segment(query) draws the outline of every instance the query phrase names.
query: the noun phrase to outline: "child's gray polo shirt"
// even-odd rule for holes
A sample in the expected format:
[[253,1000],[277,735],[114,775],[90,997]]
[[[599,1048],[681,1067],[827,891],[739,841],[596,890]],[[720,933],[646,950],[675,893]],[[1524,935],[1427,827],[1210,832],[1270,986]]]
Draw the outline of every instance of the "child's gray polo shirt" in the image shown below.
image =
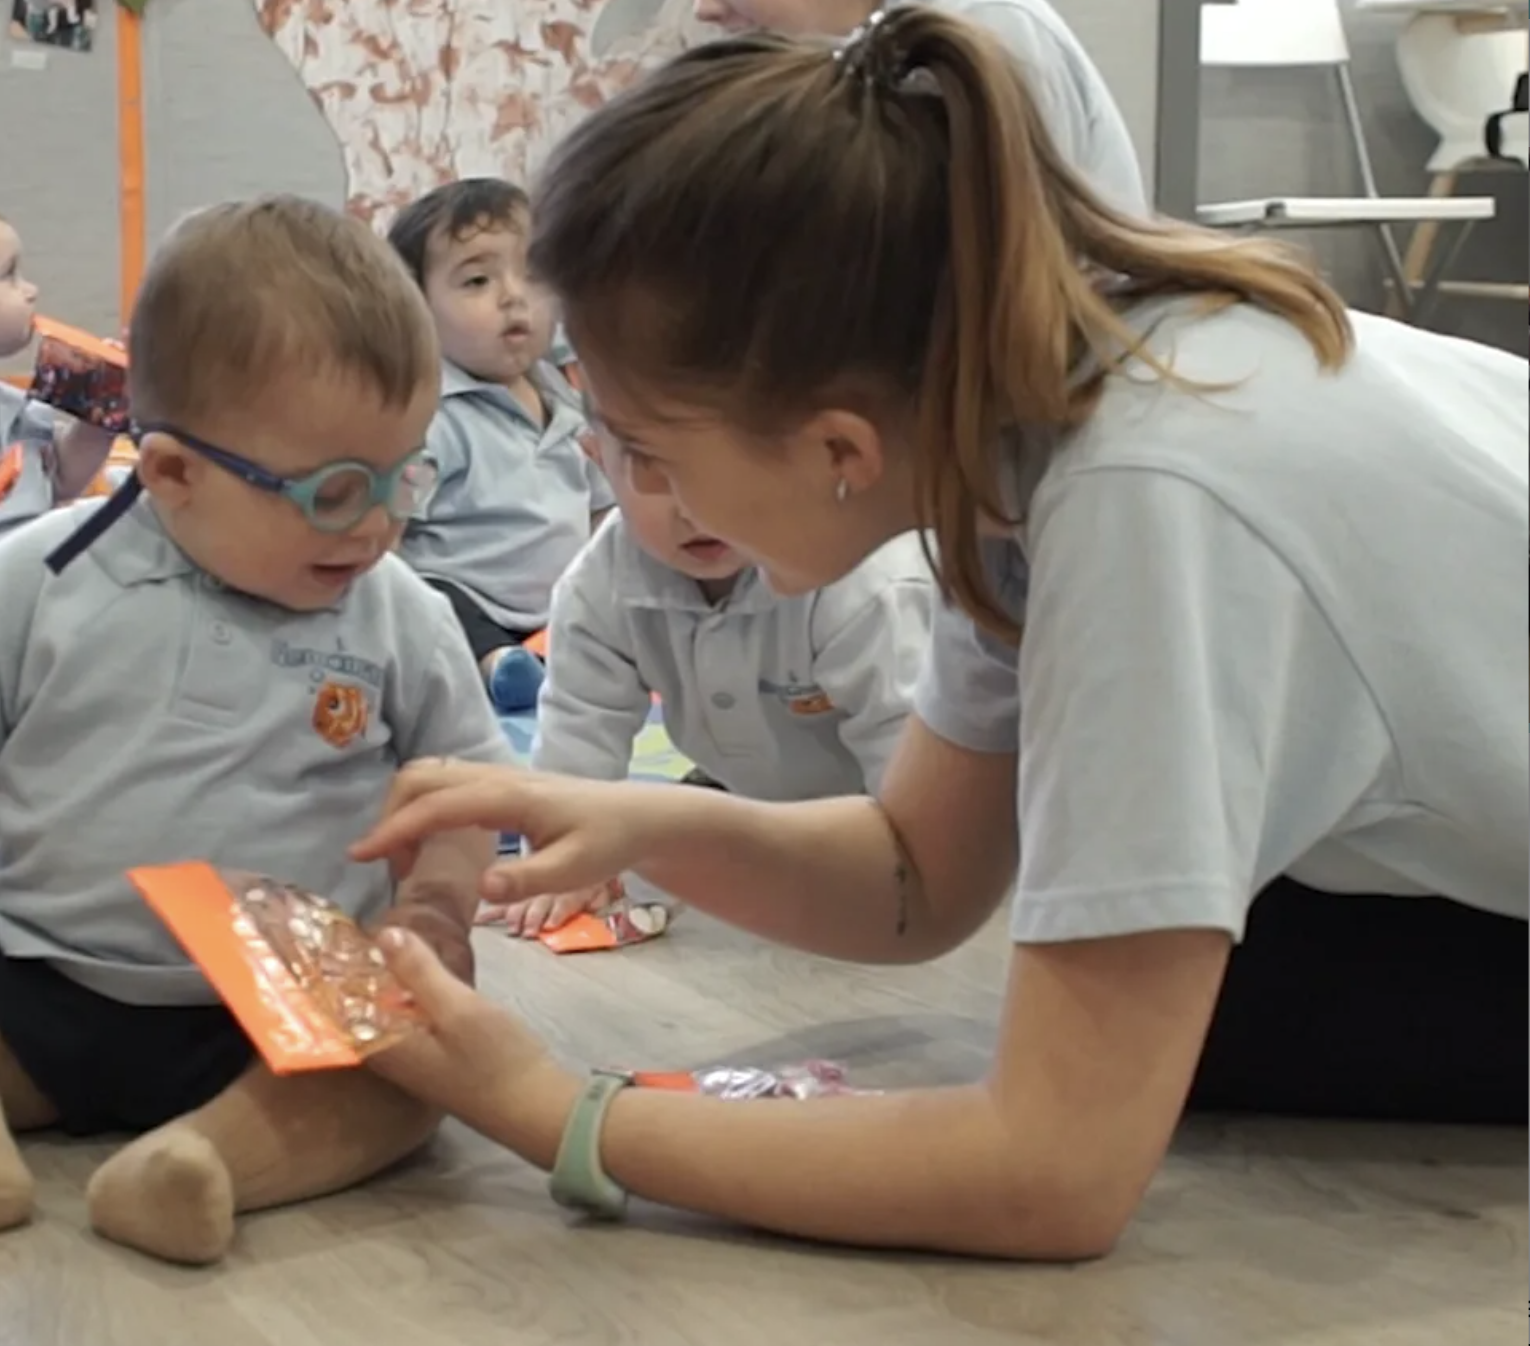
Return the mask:
[[549,636],[548,674],[540,700],[533,763],[537,768],[594,778],[621,779],[627,772],[634,738],[647,720],[653,693],[661,698],[666,730],[680,752],[734,792],[760,799],[793,800],[876,791],[904,728],[929,632],[936,585],[915,533],[894,539],[837,582],[805,595],[774,595],[753,570],[745,572],[726,601],[708,602],[697,583],[643,552],[632,540],[620,515],[611,516],[557,587]]
[[386,865],[350,863],[345,847],[377,818],[398,764],[439,754],[510,763],[514,758],[483,693],[479,673],[447,603],[390,554],[329,610],[298,614],[227,590],[194,566],[164,535],[148,501],[141,501],[59,575],[50,574],[42,560],[100,501],[60,509],[0,539],[0,939],[7,956],[45,958],[84,984],[123,1001],[150,1004],[201,1003],[215,996],[123,875],[129,867],[194,859],[268,873],[326,895],[353,916],[370,921],[391,905],[393,886]]
[[48,465],[53,443],[55,418],[50,408],[27,397],[25,392],[0,381],[0,456],[15,448],[20,451],[20,473],[0,500],[0,535],[51,509],[54,503],[54,487]]
[[585,454],[582,441],[589,429],[577,394],[551,365],[539,365],[535,377],[544,400],[548,423],[540,427],[504,386],[478,380],[449,363],[444,368],[440,408],[430,427],[426,446],[440,468],[440,484],[424,516],[410,522],[400,547],[401,556],[423,577],[450,583],[465,592],[492,621],[513,632],[530,633],[546,626],[553,586],[589,537],[591,513],[607,510],[615,501],[601,471]]

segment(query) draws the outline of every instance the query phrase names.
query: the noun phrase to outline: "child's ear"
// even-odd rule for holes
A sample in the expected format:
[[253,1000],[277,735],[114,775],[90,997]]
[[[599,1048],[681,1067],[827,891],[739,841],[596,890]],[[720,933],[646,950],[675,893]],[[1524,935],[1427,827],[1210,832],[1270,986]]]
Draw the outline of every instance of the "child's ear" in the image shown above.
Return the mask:
[[179,508],[187,503],[205,464],[170,435],[156,431],[145,434],[139,445],[136,472],[145,489],[155,500],[169,508]]

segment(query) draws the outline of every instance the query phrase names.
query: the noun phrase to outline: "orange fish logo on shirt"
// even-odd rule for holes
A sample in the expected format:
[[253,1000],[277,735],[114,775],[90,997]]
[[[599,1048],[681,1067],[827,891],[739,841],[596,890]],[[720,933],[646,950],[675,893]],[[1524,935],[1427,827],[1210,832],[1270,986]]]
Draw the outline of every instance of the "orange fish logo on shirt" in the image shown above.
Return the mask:
[[833,711],[835,707],[828,695],[820,690],[815,690],[791,698],[788,702],[788,708],[792,714],[802,716],[815,716]]
[[344,748],[365,733],[369,722],[370,709],[363,688],[352,684],[325,681],[316,692],[312,721],[314,729],[325,742],[335,749]]
[[23,450],[21,444],[14,444],[0,452],[0,500],[4,500],[15,486],[21,475],[23,464]]

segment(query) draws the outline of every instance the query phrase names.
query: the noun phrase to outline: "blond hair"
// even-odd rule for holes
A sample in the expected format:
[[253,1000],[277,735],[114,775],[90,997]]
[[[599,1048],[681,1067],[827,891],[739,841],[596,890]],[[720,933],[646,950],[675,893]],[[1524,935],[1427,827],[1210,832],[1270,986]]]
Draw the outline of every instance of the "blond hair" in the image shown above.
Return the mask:
[[[1136,221],[1107,206],[1063,160],[1046,129],[1019,65],[986,32],[960,19],[911,5],[890,10],[841,49],[762,34],[722,40],[683,54],[585,119],[554,152],[535,202],[531,266],[560,296],[574,345],[619,373],[629,388],[712,409],[766,438],[830,405],[862,410],[884,425],[913,421],[919,521],[936,533],[942,589],[979,623],[1008,638],[1019,634],[987,586],[977,544],[983,520],[1006,520],[998,445],[1006,427],[1073,428],[1090,416],[1110,372],[1135,355],[1172,381],[1173,371],[1150,355],[1122,310],[1150,295],[1201,295],[1208,310],[1247,301],[1291,321],[1328,368],[1345,360],[1351,340],[1345,305],[1297,255],[1267,240],[1235,239],[1179,223]],[[1081,364],[1092,353],[1099,372],[1081,379]]]
[[393,251],[362,222],[302,197],[278,195],[211,206],[182,219],[154,255],[135,303],[129,331],[131,400],[136,420],[179,423],[227,406],[257,405],[275,383],[297,372],[355,379],[390,407],[406,406],[440,376],[434,325],[417,287]]

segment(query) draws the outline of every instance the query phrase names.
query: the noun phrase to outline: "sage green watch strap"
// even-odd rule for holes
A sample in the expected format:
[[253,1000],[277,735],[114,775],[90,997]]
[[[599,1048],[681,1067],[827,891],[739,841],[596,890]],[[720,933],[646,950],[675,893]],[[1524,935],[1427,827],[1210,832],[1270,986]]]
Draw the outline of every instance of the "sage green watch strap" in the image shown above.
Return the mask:
[[550,1180],[550,1195],[559,1205],[607,1220],[619,1220],[626,1213],[627,1193],[605,1173],[600,1160],[600,1141],[605,1117],[614,1096],[634,1082],[630,1073],[596,1069],[592,1074],[567,1121]]

